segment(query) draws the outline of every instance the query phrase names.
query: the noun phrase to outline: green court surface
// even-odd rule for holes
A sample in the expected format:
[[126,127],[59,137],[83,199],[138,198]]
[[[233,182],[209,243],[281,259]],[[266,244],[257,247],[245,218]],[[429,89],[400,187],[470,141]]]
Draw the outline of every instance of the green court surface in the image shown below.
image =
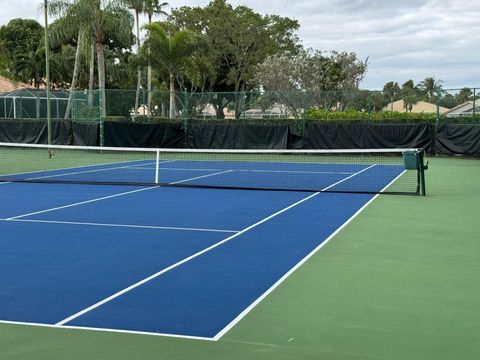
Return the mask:
[[99,359],[129,360],[134,359],[273,359],[394,360],[435,359],[480,359],[480,160],[432,158],[427,173],[427,197],[381,195],[333,239],[262,302],[218,342],[150,336],[6,325],[0,325],[0,359],[33,359],[37,360],[70,359],[88,360]]

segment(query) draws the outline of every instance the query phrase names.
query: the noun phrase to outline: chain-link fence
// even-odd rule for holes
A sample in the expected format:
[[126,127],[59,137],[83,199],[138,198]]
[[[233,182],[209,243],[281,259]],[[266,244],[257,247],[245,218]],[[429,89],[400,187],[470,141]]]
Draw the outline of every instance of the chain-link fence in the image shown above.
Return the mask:
[[[245,123],[301,123],[309,120],[378,123],[396,123],[415,122],[480,124],[480,88],[465,88],[459,89],[436,91],[430,93],[416,89],[405,89],[386,91],[359,90],[355,91],[311,91],[277,92],[264,91],[226,92],[178,92],[154,91],[149,94],[147,90],[105,90],[104,104],[100,91],[51,91],[52,119],[68,119],[72,121],[97,121],[166,122],[207,121]],[[22,90],[0,94],[0,119],[45,119],[47,115],[47,98],[45,90]]]

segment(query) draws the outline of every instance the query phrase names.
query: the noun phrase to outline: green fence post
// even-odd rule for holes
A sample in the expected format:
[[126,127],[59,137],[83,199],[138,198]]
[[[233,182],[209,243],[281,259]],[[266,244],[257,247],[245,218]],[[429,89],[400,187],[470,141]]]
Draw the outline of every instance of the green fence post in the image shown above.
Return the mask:
[[303,117],[301,117],[302,125],[302,138],[306,137],[305,136],[306,124],[306,115],[305,110],[304,110],[301,116]]
[[475,125],[476,121],[476,88],[474,88],[473,91],[473,112],[472,110],[473,116],[473,122]]
[[99,101],[98,99],[99,107],[99,144],[100,146],[104,146],[104,121],[103,110],[102,112],[103,107],[102,90],[99,90],[98,93]]
[[183,110],[184,118],[184,147],[187,148],[188,148],[188,120],[189,116],[188,107],[188,93],[185,89],[184,91],[184,106]]
[[243,92],[243,106],[242,104],[243,110],[243,125],[247,124],[246,123],[246,94],[247,93]]
[[438,126],[440,121],[440,104],[439,106],[440,100],[440,92],[437,92],[436,97],[436,117],[435,122],[437,127]]
[[371,104],[372,106],[371,92],[369,92],[368,95],[368,121],[369,125],[371,122],[371,118],[372,114],[371,113],[372,108]]

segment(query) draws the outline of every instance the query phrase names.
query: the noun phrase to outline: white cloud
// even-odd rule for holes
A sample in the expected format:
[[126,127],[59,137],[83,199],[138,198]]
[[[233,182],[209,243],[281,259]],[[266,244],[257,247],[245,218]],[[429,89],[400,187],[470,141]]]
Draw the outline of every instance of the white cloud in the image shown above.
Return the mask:
[[[411,78],[417,83],[429,75],[444,80],[445,87],[480,86],[480,69],[477,49],[480,30],[480,1],[446,0],[408,0],[396,1],[374,0],[271,0],[267,1],[249,0],[230,0],[233,5],[246,5],[261,13],[277,14],[297,19],[301,25],[300,36],[305,46],[323,50],[355,51],[362,58],[369,57],[369,71],[362,86],[366,88],[381,88],[386,81],[394,81],[403,82]],[[0,16],[0,25],[15,17],[33,18],[42,22],[42,17],[38,10],[40,5],[39,0],[0,0],[3,4]],[[209,0],[173,0],[169,2],[172,7],[187,6],[205,6]]]

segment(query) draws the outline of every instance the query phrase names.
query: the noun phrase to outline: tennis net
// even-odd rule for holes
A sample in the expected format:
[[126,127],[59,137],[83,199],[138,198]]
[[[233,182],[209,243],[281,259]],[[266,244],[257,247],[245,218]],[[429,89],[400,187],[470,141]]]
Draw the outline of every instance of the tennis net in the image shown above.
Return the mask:
[[173,186],[276,190],[371,193],[425,194],[425,185],[423,157],[424,153],[422,149],[284,150],[207,150],[185,149],[118,148],[0,143],[0,182],[30,182],[140,185],[145,186]]

